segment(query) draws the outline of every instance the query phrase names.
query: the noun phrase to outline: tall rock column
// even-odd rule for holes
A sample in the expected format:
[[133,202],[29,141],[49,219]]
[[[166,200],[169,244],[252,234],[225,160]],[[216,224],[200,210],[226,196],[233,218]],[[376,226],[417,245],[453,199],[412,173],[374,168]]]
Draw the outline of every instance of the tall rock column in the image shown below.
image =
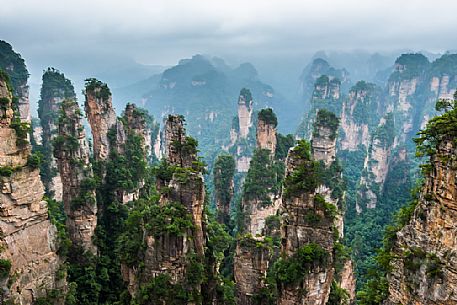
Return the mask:
[[[282,243],[281,247],[282,259],[278,262],[279,277],[283,280],[278,283],[279,296],[278,305],[309,304],[326,304],[329,296],[334,275],[333,263],[334,231],[333,227],[336,210],[333,204],[326,202],[324,197],[316,192],[319,185],[319,162],[312,160],[311,153],[311,148],[308,142],[302,141],[289,152],[286,165],[286,175],[284,186],[281,210],[282,214]],[[287,274],[290,264],[297,265],[295,273]]]
[[280,185],[284,174],[281,165],[282,161],[275,159],[277,118],[271,109],[263,109],[258,113],[257,126],[257,147],[255,151],[245,180],[241,203],[242,223],[238,224],[242,234],[237,241],[234,260],[234,276],[236,284],[236,301],[238,305],[260,304],[262,298],[261,293],[266,286],[266,276],[278,247],[272,240],[279,240],[278,233],[280,228],[273,225],[278,222],[270,220],[275,219],[280,205]]
[[110,151],[114,147],[110,147],[111,142],[108,136],[110,129],[111,131],[114,127],[116,130],[116,143],[123,142],[124,132],[121,124],[118,122],[116,114],[112,105],[112,100],[111,93],[107,85],[95,79],[86,79],[85,96],[85,109],[88,121],[91,127],[93,139],[93,146],[94,156],[97,161],[105,161],[109,156]]
[[7,76],[0,70],[0,99],[1,103],[0,112],[0,168],[1,174],[0,181],[1,185],[0,202],[0,229],[1,235],[0,242],[2,250],[0,254],[1,274],[0,282],[2,287],[1,300],[5,302],[9,300],[19,304],[31,304],[39,297],[45,297],[48,290],[58,288],[60,283],[56,277],[56,273],[60,265],[59,257],[56,253],[56,227],[49,222],[47,203],[43,201],[44,189],[36,164],[28,161],[30,154],[30,146],[27,142],[27,126],[20,122],[19,114],[16,108],[16,115],[12,108],[12,94]]
[[57,135],[58,126],[57,122],[61,104],[64,99],[76,99],[74,88],[70,81],[65,78],[64,74],[52,68],[48,68],[44,73],[42,77],[41,98],[38,103],[38,113],[42,129],[42,141],[44,156],[44,164],[42,167],[41,176],[47,192],[51,197],[58,201],[62,201],[62,183],[61,178],[53,152],[53,141]]
[[230,155],[221,155],[217,157],[214,165],[213,172],[215,200],[217,211],[217,215],[219,223],[225,224],[228,228],[230,225],[230,217],[231,203],[233,198],[234,192],[234,184],[235,162],[234,158]]
[[81,118],[82,114],[80,110],[79,106],[75,100],[64,100],[61,104],[58,130],[58,134],[54,141],[54,154],[57,159],[61,179],[63,186],[63,197],[64,209],[67,216],[67,226],[70,237],[74,244],[81,247],[85,250],[96,254],[96,247],[92,241],[97,223],[97,207],[95,193],[95,189],[96,185],[89,159],[89,148]]
[[230,132],[230,142],[226,148],[236,158],[236,168],[238,173],[246,173],[249,168],[249,164],[252,157],[252,151],[255,144],[252,138],[252,128],[253,122],[252,118],[253,106],[252,96],[249,89],[242,88],[238,100],[238,112],[237,117],[234,118]]
[[[158,202],[148,202],[151,213],[141,221],[145,223],[141,228],[140,243],[144,245],[144,249],[133,255],[141,255],[143,267],[139,268],[135,263],[128,260],[123,260],[122,267],[123,278],[128,284],[129,291],[134,297],[149,283],[154,279],[159,278],[166,280],[171,287],[181,287],[187,292],[197,296],[202,294],[202,281],[198,277],[199,271],[194,268],[201,268],[205,256],[206,236],[204,225],[204,213],[205,191],[202,172],[203,168],[197,156],[197,141],[185,135],[184,120],[182,116],[171,115],[166,119],[164,139],[167,146],[164,150],[167,156],[157,177],[157,188],[161,195]],[[163,298],[170,298],[174,300],[180,297],[175,295],[164,295]],[[196,299],[188,299],[186,304],[196,304]],[[143,201],[139,200],[138,205]]]

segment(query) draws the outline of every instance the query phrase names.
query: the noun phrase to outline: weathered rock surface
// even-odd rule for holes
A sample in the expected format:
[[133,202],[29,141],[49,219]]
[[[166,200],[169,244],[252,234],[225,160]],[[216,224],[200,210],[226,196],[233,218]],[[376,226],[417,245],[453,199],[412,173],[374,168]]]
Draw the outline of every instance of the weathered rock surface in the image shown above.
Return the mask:
[[[86,86],[85,97],[85,110],[88,121],[91,127],[93,139],[93,150],[95,159],[99,161],[103,161],[107,159],[112,148],[108,136],[109,131],[113,128],[116,128],[116,136],[121,139],[124,137],[122,125],[118,122],[116,114],[112,105],[112,98],[107,85],[93,80],[93,85]],[[123,141],[115,141],[119,143]]]
[[29,144],[16,146],[17,137],[16,132],[9,124],[11,115],[11,92],[5,91],[6,86],[4,80],[0,80],[0,97],[10,100],[6,108],[6,116],[0,126],[0,168],[9,167],[13,169],[11,175],[1,177],[0,209],[1,252],[0,257],[11,262],[11,269],[6,278],[1,279],[2,291],[2,297],[4,301],[9,300],[18,304],[31,304],[39,297],[46,296],[47,290],[58,288],[63,284],[56,277],[56,272],[59,268],[61,262],[56,252],[56,228],[49,222],[47,204],[43,201],[44,189],[39,174],[39,170],[27,165],[27,158],[30,154],[30,148]]
[[457,153],[453,139],[447,139],[440,144],[436,154],[431,161],[433,168],[431,172],[427,177],[420,193],[418,204],[409,223],[398,232],[396,242],[393,251],[391,264],[392,270],[388,276],[389,286],[389,297],[385,304],[457,304],[457,268],[455,254],[457,248],[455,220],[457,216],[457,192],[456,175],[457,161],[455,157]]
[[97,222],[97,208],[95,192],[95,184],[92,170],[89,159],[89,147],[87,142],[79,106],[75,100],[64,100],[61,105],[61,114],[59,119],[58,134],[59,141],[55,141],[54,154],[57,160],[60,175],[63,186],[63,197],[64,209],[67,216],[67,226],[71,240],[76,246],[80,246],[85,250],[96,254],[97,249],[92,240],[95,233]]

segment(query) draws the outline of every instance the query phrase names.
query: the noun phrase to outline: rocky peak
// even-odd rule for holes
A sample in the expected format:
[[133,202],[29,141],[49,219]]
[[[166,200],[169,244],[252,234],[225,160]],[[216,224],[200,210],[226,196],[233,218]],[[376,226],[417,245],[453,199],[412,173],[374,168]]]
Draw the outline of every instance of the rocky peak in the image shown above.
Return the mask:
[[270,151],[273,157],[275,152],[277,143],[276,135],[277,119],[274,113],[271,108],[267,108],[261,110],[258,114],[257,126],[256,133],[256,139],[257,143],[256,147],[259,149],[266,149]]
[[183,167],[192,168],[193,162],[197,160],[197,152],[193,148],[194,146],[187,141],[194,142],[195,140],[186,136],[186,131],[184,125],[184,117],[180,115],[169,115],[165,121],[163,145],[164,145],[164,155],[167,161],[172,165]]
[[246,139],[249,133],[249,129],[252,125],[252,120],[251,120],[253,108],[253,104],[252,97],[251,93],[249,89],[243,88],[240,92],[238,103],[238,110],[239,132],[239,137],[242,139]]
[[318,100],[321,99],[329,99],[336,100],[340,98],[340,92],[341,82],[339,79],[330,77],[326,75],[321,75],[316,81],[314,85],[313,98]]
[[44,73],[42,77],[41,98],[38,103],[38,113],[42,129],[42,143],[44,151],[44,165],[41,173],[42,179],[48,195],[58,201],[62,201],[62,184],[60,175],[58,171],[56,160],[53,154],[53,141],[57,134],[58,115],[62,101],[67,98],[70,99],[76,99],[74,88],[70,81],[65,78],[64,74],[53,68],[48,68]]
[[117,137],[122,137],[123,131],[120,123],[118,122],[116,114],[113,107],[111,93],[107,85],[95,79],[86,79],[85,96],[85,109],[88,121],[91,127],[93,139],[93,146],[94,156],[96,160],[105,161],[108,157],[111,149],[108,135],[109,131],[115,128]]
[[319,161],[323,161],[326,166],[328,166],[335,161],[336,153],[336,137],[337,131],[339,124],[339,119],[335,115],[335,114],[324,109],[320,109],[317,114],[314,126],[312,145],[313,156],[315,160]]
[[64,100],[60,106],[61,112],[58,122],[58,134],[54,141],[54,154],[57,159],[58,168],[63,186],[63,197],[64,209],[67,216],[67,225],[70,237],[73,243],[77,246],[81,247],[85,250],[96,254],[97,250],[92,240],[97,223],[97,208],[95,192],[95,181],[89,159],[89,149],[82,121],[82,114],[78,104],[75,100]]
[[151,157],[153,153],[153,145],[151,135],[151,125],[150,127],[147,120],[153,120],[144,110],[140,109],[134,104],[127,103],[123,116],[125,119],[125,127],[131,131],[136,135],[142,137],[142,143],[145,154],[145,157]]

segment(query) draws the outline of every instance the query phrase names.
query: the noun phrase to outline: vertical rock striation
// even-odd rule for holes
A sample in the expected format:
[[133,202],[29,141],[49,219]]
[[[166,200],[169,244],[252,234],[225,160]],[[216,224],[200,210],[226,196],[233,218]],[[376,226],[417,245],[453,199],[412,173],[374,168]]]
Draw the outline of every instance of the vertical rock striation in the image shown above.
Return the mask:
[[52,68],[48,68],[44,73],[42,77],[41,98],[38,103],[38,114],[40,119],[42,130],[42,140],[44,160],[42,168],[41,175],[46,191],[50,197],[58,201],[62,201],[62,183],[61,178],[53,152],[53,141],[57,134],[58,127],[57,122],[61,104],[64,99],[76,99],[74,88],[70,81],[65,78],[64,74]]
[[111,93],[107,85],[95,79],[86,79],[85,100],[85,110],[88,121],[91,127],[93,139],[93,149],[95,161],[105,161],[109,156],[111,149],[116,149],[115,147],[111,147],[111,142],[108,136],[110,130],[114,128],[116,129],[116,139],[115,143],[123,143],[124,135],[123,126],[118,122],[116,114],[112,105],[112,100]]
[[49,221],[47,204],[43,200],[44,188],[39,175],[39,170],[33,165],[27,162],[30,155],[30,145],[26,142],[27,134],[24,123],[20,123],[19,113],[14,114],[12,107],[12,95],[6,75],[0,72],[0,99],[2,103],[0,125],[0,158],[1,178],[0,211],[1,251],[0,255],[2,267],[2,301],[10,300],[15,303],[22,304],[32,304],[37,298],[46,296],[48,290],[54,289],[63,284],[55,277],[60,265],[59,257],[56,253],[56,228]]
[[58,134],[54,141],[54,154],[57,159],[58,168],[63,186],[63,197],[64,209],[67,216],[67,226],[70,237],[74,245],[96,254],[97,250],[92,240],[94,235],[97,223],[97,208],[95,192],[96,185],[89,159],[89,147],[86,138],[83,124],[82,123],[82,115],[79,106],[75,100],[63,100],[60,106],[60,116],[58,120]]
[[279,230],[279,222],[271,221],[275,218],[280,205],[280,186],[283,176],[283,168],[281,161],[275,159],[277,117],[270,108],[259,111],[257,122],[257,145],[245,182],[241,202],[241,215],[243,215],[242,224],[239,225],[243,234],[237,241],[234,260],[234,276],[236,284],[236,302],[240,305],[258,304],[262,298],[261,293],[266,286],[266,277],[277,247],[272,241],[273,236],[279,239],[275,231]]
[[457,278],[455,252],[457,248],[455,237],[456,228],[455,223],[457,207],[456,203],[457,193],[456,174],[457,162],[455,157],[457,153],[454,138],[447,136],[438,143],[436,152],[431,158],[431,169],[420,192],[417,204],[410,220],[397,232],[392,251],[392,258],[390,264],[392,268],[388,276],[389,294],[386,304],[457,304]]

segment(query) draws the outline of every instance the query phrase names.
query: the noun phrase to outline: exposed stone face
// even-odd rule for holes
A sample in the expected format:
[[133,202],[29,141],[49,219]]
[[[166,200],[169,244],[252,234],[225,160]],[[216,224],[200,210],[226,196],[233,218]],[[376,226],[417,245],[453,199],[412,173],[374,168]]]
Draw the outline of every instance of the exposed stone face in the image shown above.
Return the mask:
[[440,144],[435,155],[431,161],[433,168],[420,192],[419,201],[411,220],[397,234],[391,263],[392,269],[388,277],[389,285],[389,296],[385,304],[457,304],[457,261],[454,254],[457,247],[455,220],[457,216],[457,207],[456,203],[457,193],[456,174],[457,162],[455,157],[457,153],[453,139],[447,139]]
[[[63,97],[51,97],[48,99],[42,99],[40,102],[40,108],[39,115],[43,132],[42,133],[42,139],[43,145],[47,147],[49,151],[52,151],[52,142],[55,138],[58,129],[55,118],[59,112],[60,107]],[[45,165],[50,167],[48,171],[56,174],[47,182],[44,178],[45,187],[48,193],[53,194],[53,198],[58,201],[62,201],[62,194],[63,192],[62,183],[55,157],[53,156],[54,155],[50,156],[48,164]]]
[[277,139],[276,138],[276,128],[275,124],[272,124],[265,121],[261,118],[259,117],[257,122],[256,137],[257,144],[257,148],[270,150],[273,156],[275,152]]
[[147,158],[151,157],[153,152],[153,146],[151,136],[151,129],[147,125],[146,119],[144,115],[139,111],[135,104],[130,104],[129,102],[126,106],[124,113],[124,117],[126,120],[126,124],[131,131],[136,135],[142,138],[143,149]]
[[58,165],[60,175],[63,186],[63,197],[64,209],[67,216],[67,226],[71,240],[75,245],[83,247],[86,250],[96,254],[97,250],[92,240],[97,223],[97,206],[95,198],[95,186],[93,184],[94,179],[92,170],[89,159],[89,147],[86,138],[83,124],[82,123],[80,109],[76,101],[70,100],[66,100],[62,102],[61,109],[62,113],[59,121],[58,132],[59,139],[62,139],[62,144],[56,144],[54,152]]
[[[44,189],[39,174],[39,170],[34,169],[27,165],[27,158],[30,153],[30,145],[16,146],[16,133],[5,119],[0,126],[0,167],[10,166],[15,168],[10,177],[1,177],[0,210],[0,224],[1,236],[0,241],[3,250],[0,254],[0,258],[9,260],[11,264],[10,276],[1,280],[4,300],[10,300],[18,304],[32,304],[36,298],[46,295],[46,290],[60,287],[65,284],[58,281],[55,274],[61,264],[56,252],[56,228],[49,222],[47,204],[43,201]],[[0,98],[11,99],[11,94],[4,90],[6,86],[4,81],[0,81]],[[7,105],[6,114],[12,113],[10,106]]]
[[253,305],[259,303],[255,301],[255,297],[265,285],[264,283],[269,266],[271,262],[272,255],[271,250],[267,247],[261,247],[257,246],[258,242],[262,243],[264,238],[260,237],[258,238],[244,238],[238,242],[235,252],[234,269],[234,277],[236,284],[236,304],[241,305]]
[[313,136],[312,145],[313,155],[315,160],[319,161],[323,161],[326,166],[330,165],[331,163],[335,161],[336,153],[336,139],[334,136],[334,131],[331,130],[331,128],[324,126],[317,126]]
[[173,165],[184,167],[192,167],[192,163],[193,159],[187,154],[181,154],[181,147],[186,141],[186,135],[184,125],[183,117],[178,115],[170,115],[165,121],[163,145],[164,145],[164,156],[169,163]]
[[[109,131],[113,128],[116,128],[118,136],[122,138],[123,134],[122,128],[117,119],[116,114],[112,105],[112,99],[111,94],[107,95],[101,95],[102,89],[99,85],[94,88],[86,89],[85,94],[86,99],[85,102],[85,109],[88,121],[91,127],[93,139],[93,149],[95,160],[103,161],[107,159],[111,148],[108,136]],[[122,142],[121,140],[116,142]]]
[[252,119],[253,104],[252,100],[246,100],[246,97],[242,95],[239,96],[238,104],[238,108],[239,128],[239,137],[242,139],[246,139],[249,133],[249,130],[252,125]]
[[356,298],[356,279],[354,273],[354,267],[352,261],[353,260],[347,260],[344,265],[342,270],[338,276],[339,278],[339,283],[340,287],[344,289],[348,292],[350,304],[353,304]]

